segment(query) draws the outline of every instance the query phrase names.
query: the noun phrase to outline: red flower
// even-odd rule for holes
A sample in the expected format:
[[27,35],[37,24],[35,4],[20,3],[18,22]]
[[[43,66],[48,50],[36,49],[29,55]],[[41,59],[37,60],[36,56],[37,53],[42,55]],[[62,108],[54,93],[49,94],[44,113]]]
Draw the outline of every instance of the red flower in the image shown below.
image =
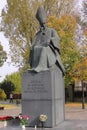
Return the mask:
[[22,117],[25,119],[28,117],[25,115]]
[[10,120],[14,118],[11,116],[1,116],[0,119],[0,121]]

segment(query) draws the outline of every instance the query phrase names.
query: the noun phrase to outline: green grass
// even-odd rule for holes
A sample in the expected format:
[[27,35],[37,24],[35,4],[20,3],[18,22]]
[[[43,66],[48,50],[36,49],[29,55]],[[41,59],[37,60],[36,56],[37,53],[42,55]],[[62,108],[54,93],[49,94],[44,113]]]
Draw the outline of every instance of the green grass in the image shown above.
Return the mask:
[[15,104],[0,104],[1,107],[5,107],[3,108],[6,109],[16,108],[18,106]]
[[[71,103],[73,102],[68,102],[64,105],[70,107],[75,107],[78,106],[76,107],[82,106],[82,103],[81,102],[77,102]],[[84,104],[87,106],[87,103]]]

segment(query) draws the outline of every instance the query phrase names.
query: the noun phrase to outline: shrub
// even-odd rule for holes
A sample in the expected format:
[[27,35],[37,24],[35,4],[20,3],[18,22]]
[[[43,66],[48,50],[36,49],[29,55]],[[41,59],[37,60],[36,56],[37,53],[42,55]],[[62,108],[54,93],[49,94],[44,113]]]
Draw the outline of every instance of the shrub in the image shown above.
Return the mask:
[[6,95],[4,91],[5,90],[0,89],[0,100],[6,99]]

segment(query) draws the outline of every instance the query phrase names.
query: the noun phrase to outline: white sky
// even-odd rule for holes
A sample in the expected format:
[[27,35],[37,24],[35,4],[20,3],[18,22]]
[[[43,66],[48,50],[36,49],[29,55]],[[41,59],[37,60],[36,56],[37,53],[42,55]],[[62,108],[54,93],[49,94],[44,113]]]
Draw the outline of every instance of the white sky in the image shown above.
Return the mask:
[[[0,80],[1,81],[4,79],[7,74],[11,74],[12,72],[17,71],[17,68],[11,64],[12,65],[8,64],[9,59],[8,58],[7,62],[4,63],[3,67],[0,67],[0,77],[1,75]],[[2,44],[5,51],[7,51],[8,54],[9,51],[9,44],[8,39],[5,38],[4,33],[0,32],[0,41]],[[0,15],[1,17],[1,12],[3,8],[4,8],[6,4],[6,0],[0,0]],[[81,2],[84,0],[76,0],[79,2],[79,6],[81,6]],[[1,18],[0,16],[0,20],[1,22]]]
[[[0,76],[0,81],[2,81],[8,73],[9,74],[10,74],[18,70],[17,69],[17,68],[11,64],[8,63],[10,59],[7,59],[7,63],[6,61],[2,67],[0,67],[0,74],[1,78]],[[3,46],[3,48],[8,54],[9,50],[9,44],[8,39],[6,39],[3,32],[0,32],[0,42]],[[0,0],[0,16],[1,16],[1,12],[3,8],[6,4],[6,0]],[[0,18],[1,21],[1,17]]]

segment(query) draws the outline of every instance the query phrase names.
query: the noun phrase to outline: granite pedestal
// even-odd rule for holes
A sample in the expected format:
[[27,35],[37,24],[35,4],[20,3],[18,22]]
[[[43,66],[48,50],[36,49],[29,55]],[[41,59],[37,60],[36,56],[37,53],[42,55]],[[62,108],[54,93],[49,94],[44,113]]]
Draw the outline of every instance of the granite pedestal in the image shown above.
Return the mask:
[[41,126],[41,122],[39,121],[39,117],[42,113],[43,114],[47,115],[48,118],[44,125],[46,127],[53,127],[57,126],[60,122],[64,121],[65,116],[64,107],[64,82],[62,74],[60,70],[58,69],[56,70],[50,70],[37,73],[31,71],[27,71],[23,74],[22,81],[22,111],[23,115],[26,114],[26,115],[30,115],[31,117],[29,121],[29,126],[34,127],[35,127],[36,124],[39,128]]

